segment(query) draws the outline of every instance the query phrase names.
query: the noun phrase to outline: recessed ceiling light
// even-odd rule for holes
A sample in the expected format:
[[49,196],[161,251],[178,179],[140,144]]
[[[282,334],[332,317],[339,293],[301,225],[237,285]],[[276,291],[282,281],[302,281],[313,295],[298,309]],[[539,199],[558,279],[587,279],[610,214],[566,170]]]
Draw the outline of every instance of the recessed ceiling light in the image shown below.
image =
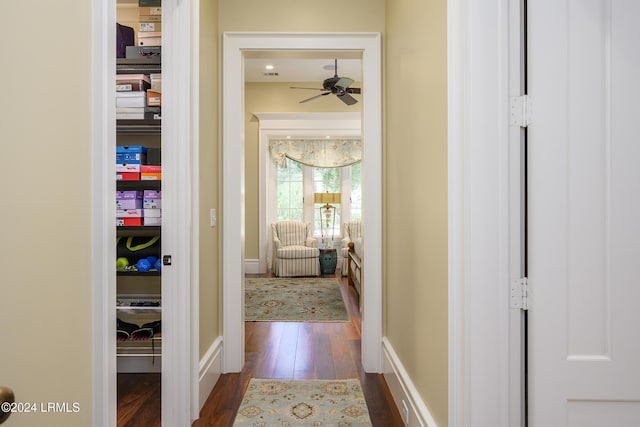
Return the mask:
[[270,64],[266,65],[265,64],[265,69],[269,70],[273,70],[274,68],[274,66]]

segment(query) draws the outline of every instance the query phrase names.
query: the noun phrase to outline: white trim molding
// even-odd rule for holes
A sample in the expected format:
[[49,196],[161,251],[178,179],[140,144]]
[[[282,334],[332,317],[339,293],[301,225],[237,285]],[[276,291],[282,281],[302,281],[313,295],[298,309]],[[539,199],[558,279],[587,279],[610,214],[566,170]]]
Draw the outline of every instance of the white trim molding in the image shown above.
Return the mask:
[[223,341],[221,335],[214,340],[214,341],[200,361],[199,364],[199,380],[198,384],[199,392],[198,410],[201,410],[214,387],[222,372],[222,355]]
[[198,263],[197,248],[198,236],[197,152],[198,98],[197,62],[193,61],[197,53],[197,45],[192,42],[198,38],[198,0],[163,0],[162,60],[163,82],[162,142],[163,174],[162,190],[163,194],[162,247],[163,255],[172,255],[172,264],[163,266],[162,275],[162,326],[163,332],[162,355],[162,425],[173,426],[189,424],[197,418],[198,388],[198,292],[197,279]]
[[92,288],[93,346],[92,353],[93,367],[92,426],[115,427],[117,419],[116,349],[115,332],[116,323],[115,304],[116,297],[115,246],[116,233],[113,213],[115,208],[115,149],[116,143],[115,124],[115,82],[113,78],[116,68],[115,53],[115,32],[116,14],[115,1],[93,0],[93,38],[92,42],[93,82],[92,187]]
[[510,129],[509,108],[510,91],[514,89],[514,75],[521,72],[517,56],[522,54],[517,38],[521,27],[518,19],[521,3],[507,0],[492,1],[448,0],[449,186],[449,424],[462,427],[476,425],[502,427],[521,426],[521,372],[519,362],[513,359],[520,356],[519,346],[522,332],[519,326],[520,317],[510,311],[509,300],[510,276],[519,266],[520,257],[519,238],[519,191],[510,186],[520,169],[518,133]]
[[[266,272],[266,263],[262,263],[262,259],[244,259],[244,269],[246,274],[261,274]],[[264,264],[264,271],[262,267]]]
[[382,366],[382,140],[382,86],[381,37],[379,33],[256,33],[228,32],[223,34],[223,106],[222,110],[223,146],[223,217],[222,251],[223,255],[223,334],[225,346],[223,368],[225,372],[240,372],[244,359],[243,284],[244,274],[244,62],[244,53],[250,51],[289,50],[312,51],[317,50],[354,51],[362,53],[363,75],[362,83],[368,95],[363,98],[362,118],[363,158],[363,219],[366,229],[365,251],[368,260],[364,265],[363,275],[366,279],[368,291],[364,295],[364,316],[362,328],[362,363],[366,372],[381,372]]
[[[409,427],[438,427],[434,419],[412,381],[388,339],[383,337],[384,367],[383,373],[392,395],[395,403],[404,418],[405,425]],[[407,414],[403,413],[406,406]]]

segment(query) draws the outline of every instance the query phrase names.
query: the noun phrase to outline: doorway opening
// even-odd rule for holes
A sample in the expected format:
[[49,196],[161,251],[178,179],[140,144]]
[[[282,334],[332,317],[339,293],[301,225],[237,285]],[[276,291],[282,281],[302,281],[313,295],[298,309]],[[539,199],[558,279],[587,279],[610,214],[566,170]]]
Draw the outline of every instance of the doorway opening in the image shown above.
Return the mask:
[[367,96],[363,98],[362,130],[363,146],[363,210],[366,214],[367,239],[364,244],[368,262],[364,266],[362,276],[366,277],[367,289],[363,303],[365,314],[362,326],[362,364],[366,372],[381,372],[382,367],[381,252],[382,221],[381,196],[382,185],[381,72],[381,58],[380,37],[378,33],[337,34],[225,33],[223,43],[223,164],[227,166],[223,171],[223,220],[225,224],[223,231],[223,339],[225,347],[223,365],[223,372],[240,372],[244,361],[244,313],[245,205],[244,146],[245,142],[244,69],[247,52],[266,51],[286,51],[311,52],[315,51],[356,52],[361,55],[363,72],[362,85]]

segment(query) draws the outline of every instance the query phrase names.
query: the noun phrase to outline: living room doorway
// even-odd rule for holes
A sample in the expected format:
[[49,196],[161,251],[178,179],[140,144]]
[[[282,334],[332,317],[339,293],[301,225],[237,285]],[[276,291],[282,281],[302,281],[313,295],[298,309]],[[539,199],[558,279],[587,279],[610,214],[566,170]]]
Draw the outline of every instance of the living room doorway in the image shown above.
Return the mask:
[[223,171],[223,216],[225,223],[223,234],[223,338],[225,347],[223,365],[223,372],[240,372],[244,361],[244,320],[243,316],[244,296],[245,220],[244,118],[246,114],[244,102],[244,68],[246,53],[254,51],[296,51],[309,53],[314,51],[357,52],[362,56],[363,72],[362,84],[368,95],[363,100],[362,129],[364,162],[363,167],[363,211],[367,213],[367,236],[366,247],[368,262],[365,266],[363,274],[367,279],[367,291],[363,304],[366,315],[363,321],[362,330],[362,364],[366,372],[381,372],[382,366],[381,254],[382,220],[382,176],[381,83],[381,62],[380,33],[338,34],[270,34],[224,33],[223,50],[223,164],[227,166]]

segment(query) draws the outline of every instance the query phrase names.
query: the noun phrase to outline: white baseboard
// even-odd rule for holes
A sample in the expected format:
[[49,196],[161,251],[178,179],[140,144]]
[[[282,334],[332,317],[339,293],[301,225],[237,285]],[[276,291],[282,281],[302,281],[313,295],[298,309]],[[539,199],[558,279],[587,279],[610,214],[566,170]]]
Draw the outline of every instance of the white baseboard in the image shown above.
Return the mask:
[[218,336],[214,341],[200,361],[199,366],[199,407],[201,410],[203,406],[220,376],[222,371],[221,367],[222,361],[222,337]]
[[244,269],[246,274],[259,274],[264,273],[264,271],[260,271],[261,269],[260,264],[260,260],[258,259],[245,259]]
[[395,403],[404,419],[404,407],[408,415],[408,424],[405,418],[405,424],[409,427],[438,427],[424,402],[418,392],[388,339],[383,336],[383,344],[384,364],[383,373],[392,395]]

